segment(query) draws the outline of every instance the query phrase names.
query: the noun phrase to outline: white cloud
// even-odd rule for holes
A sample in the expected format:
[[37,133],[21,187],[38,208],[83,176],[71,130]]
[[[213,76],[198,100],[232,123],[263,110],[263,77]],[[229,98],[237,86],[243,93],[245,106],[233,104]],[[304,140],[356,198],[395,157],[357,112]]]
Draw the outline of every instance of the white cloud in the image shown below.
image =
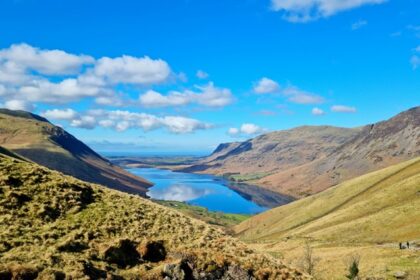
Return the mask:
[[83,84],[79,79],[69,78],[57,83],[53,83],[45,79],[35,80],[30,84],[21,87],[17,89],[17,93],[21,97],[34,102],[44,102],[48,103],[61,104],[76,101],[87,97],[110,96],[114,94],[113,89],[99,87],[95,85]]
[[22,100],[18,100],[12,99],[14,100],[9,100],[5,102],[3,106],[8,109],[12,110],[16,110],[31,111],[34,109],[34,106],[30,103],[26,101]]
[[198,70],[196,74],[197,78],[202,79],[207,79],[209,76],[209,74],[201,70]]
[[187,94],[182,93],[178,92],[170,92],[167,96],[163,95],[162,94],[152,90],[149,90],[144,94],[139,97],[140,104],[146,107],[157,107],[176,106],[185,105],[189,103],[190,101]]
[[78,55],[70,54],[60,50],[42,50],[26,44],[17,44],[5,49],[0,50],[0,62],[3,61],[13,64],[13,67],[20,68],[20,70],[25,71],[28,69],[36,71],[43,74],[52,75],[73,74],[77,73],[82,65],[87,64],[91,64],[95,61],[92,57],[84,55]]
[[192,133],[196,130],[203,130],[208,129],[212,127],[212,125],[201,122],[195,119],[188,118],[179,116],[169,116],[165,117],[160,120],[161,122],[170,132],[178,134]]
[[225,88],[221,88],[215,87],[213,83],[209,83],[208,85],[195,87],[201,91],[197,92],[191,90],[187,90],[183,92],[171,91],[168,95],[164,95],[155,91],[151,90],[140,96],[139,95],[139,100],[140,104],[146,107],[158,107],[177,106],[181,106],[189,104],[197,104],[210,107],[222,107],[231,104],[234,100],[233,96],[230,90]]
[[331,107],[331,111],[333,112],[346,113],[353,113],[357,112],[357,109],[354,107],[347,106],[341,105],[335,105]]
[[318,19],[324,17],[328,17],[343,11],[352,9],[371,4],[380,4],[386,2],[386,0],[271,0],[271,6],[273,10],[282,12],[285,19],[291,22],[306,22]]
[[413,69],[416,70],[420,65],[420,57],[416,55],[413,55],[410,59],[410,64],[411,64]]
[[42,113],[40,114],[44,117],[48,119],[57,120],[72,120],[78,117],[78,113],[72,109],[68,108],[66,109],[61,109],[63,110],[58,109],[54,109],[45,111]]
[[287,99],[291,102],[299,104],[319,104],[325,102],[324,98],[320,96],[313,93],[302,90],[294,86],[288,86],[288,87],[282,90],[283,95],[284,95],[289,98]]
[[316,116],[320,116],[325,114],[325,112],[321,109],[317,107],[316,107],[312,109],[312,114]]
[[97,123],[95,117],[91,116],[82,116],[78,118],[71,121],[70,125],[73,127],[88,129],[93,129],[95,128]]
[[280,88],[279,84],[275,81],[265,77],[261,78],[254,87],[253,89],[255,93],[261,94],[270,93],[274,93],[280,90]]
[[250,123],[243,123],[240,128],[229,128],[228,133],[229,135],[234,136],[247,136],[254,135],[265,132],[266,130],[262,128],[257,125]]
[[237,128],[229,128],[228,130],[228,134],[234,136],[234,135],[238,135],[240,132],[241,131]]
[[164,128],[170,132],[176,134],[192,133],[198,130],[204,130],[212,128],[213,125],[194,119],[181,116],[168,116],[160,117],[150,114],[118,110],[109,111],[103,110],[91,110],[86,112],[77,114],[74,119],[69,120],[71,126],[86,129],[92,129],[98,126],[113,129],[119,132],[125,131],[129,129],[141,129],[146,132],[149,131]]
[[324,98],[320,96],[310,92],[304,91],[292,85],[282,88],[279,83],[275,81],[268,78],[264,77],[255,85],[253,89],[255,93],[260,94],[280,94],[286,97],[291,102],[299,104],[319,104],[325,102]]
[[368,24],[369,23],[365,20],[360,20],[352,24],[351,29],[353,30],[357,30]]
[[98,60],[93,71],[98,77],[103,77],[112,84],[124,83],[131,84],[152,84],[164,82],[169,76],[171,72],[169,65],[164,61],[160,59],[153,60],[147,56],[140,58],[125,55],[121,57],[113,58],[104,57]]

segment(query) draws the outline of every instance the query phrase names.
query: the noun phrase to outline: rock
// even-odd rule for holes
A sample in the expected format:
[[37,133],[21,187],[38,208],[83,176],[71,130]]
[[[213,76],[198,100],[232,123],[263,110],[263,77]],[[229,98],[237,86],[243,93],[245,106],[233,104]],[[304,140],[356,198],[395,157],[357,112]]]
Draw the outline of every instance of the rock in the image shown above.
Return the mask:
[[137,250],[141,257],[144,261],[152,262],[156,262],[163,261],[166,257],[167,254],[164,246],[164,242],[162,241],[147,241],[147,242],[140,244],[137,248]]
[[193,276],[193,272],[187,261],[183,260],[180,263],[176,264],[168,264],[164,265],[163,270],[163,275],[165,279],[178,280],[187,280],[194,279]]
[[236,265],[233,265],[229,266],[222,278],[222,279],[231,280],[249,280],[254,279],[251,274],[247,271]]
[[408,274],[404,271],[398,271],[394,273],[394,277],[397,279],[406,279],[407,275]]
[[119,241],[117,245],[108,247],[103,254],[103,257],[106,262],[113,264],[117,264],[119,267],[124,268],[138,264],[140,260],[140,254],[137,252],[136,247],[133,241],[126,239],[124,239]]

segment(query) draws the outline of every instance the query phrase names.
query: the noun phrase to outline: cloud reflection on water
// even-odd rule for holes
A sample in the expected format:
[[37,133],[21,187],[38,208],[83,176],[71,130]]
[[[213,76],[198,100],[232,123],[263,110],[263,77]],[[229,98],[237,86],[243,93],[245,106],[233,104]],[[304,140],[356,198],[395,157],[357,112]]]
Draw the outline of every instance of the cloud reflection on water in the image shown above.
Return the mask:
[[195,188],[187,185],[179,184],[174,184],[167,188],[159,189],[152,189],[147,193],[150,197],[154,199],[167,200],[179,201],[183,202],[186,201],[190,201],[207,195],[213,192],[211,189],[203,188]]

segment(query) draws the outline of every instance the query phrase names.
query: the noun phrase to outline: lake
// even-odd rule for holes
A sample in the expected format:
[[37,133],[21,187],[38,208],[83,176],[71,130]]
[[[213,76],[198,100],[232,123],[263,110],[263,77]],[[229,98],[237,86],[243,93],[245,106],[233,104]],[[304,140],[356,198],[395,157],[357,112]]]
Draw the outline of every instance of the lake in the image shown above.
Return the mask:
[[262,212],[270,208],[291,202],[291,198],[274,193],[255,186],[234,183],[223,178],[211,175],[175,172],[169,170],[153,168],[131,168],[127,170],[134,174],[142,177],[156,184],[148,190],[147,195],[153,199],[163,200],[180,201],[195,205],[206,207],[209,211],[218,211],[227,213],[250,214],[254,214]]

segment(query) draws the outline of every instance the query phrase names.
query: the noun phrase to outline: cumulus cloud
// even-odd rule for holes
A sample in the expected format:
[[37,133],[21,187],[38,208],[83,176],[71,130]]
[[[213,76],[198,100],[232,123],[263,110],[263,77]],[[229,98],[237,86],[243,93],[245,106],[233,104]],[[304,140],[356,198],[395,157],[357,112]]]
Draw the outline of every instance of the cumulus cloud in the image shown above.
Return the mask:
[[197,78],[202,79],[207,79],[209,76],[210,75],[202,70],[198,70],[196,74]]
[[261,78],[256,84],[253,89],[255,93],[262,94],[270,93],[274,93],[280,90],[280,88],[279,84],[275,81],[265,77]]
[[341,105],[335,105],[331,107],[331,111],[333,112],[344,113],[353,113],[357,112],[357,109],[354,107],[347,106]]
[[21,100],[29,103],[40,102],[54,104],[63,104],[89,98],[100,105],[121,106],[127,104],[122,99],[116,89],[120,84],[131,85],[152,85],[167,80],[171,73],[168,63],[160,59],[152,59],[147,56],[143,57],[123,56],[114,58],[104,57],[97,60],[90,56],[73,54],[60,50],[49,50],[41,49],[25,44],[17,44],[0,50],[0,82],[2,86],[1,96],[4,101],[11,100]]
[[368,24],[369,23],[365,20],[360,20],[356,22],[351,25],[351,29],[353,30],[357,30]]
[[151,90],[140,96],[139,99],[140,104],[146,107],[158,107],[177,106],[181,106],[189,104],[197,104],[210,107],[222,107],[231,104],[234,100],[233,96],[230,90],[226,88],[221,88],[215,87],[213,83],[210,83],[204,86],[195,86],[199,91],[186,90],[182,92],[174,91],[169,92],[169,94],[165,95],[155,91]]
[[42,113],[41,114],[42,116],[48,119],[55,120],[67,120],[67,121],[76,119],[78,117],[78,113],[72,109],[68,108],[66,109],[54,109],[45,111]]
[[380,4],[386,2],[386,0],[292,0],[271,0],[271,6],[272,10],[282,12],[284,19],[291,22],[307,22],[322,18],[331,16],[343,11],[352,9],[367,5]]
[[198,130],[204,130],[212,128],[213,125],[194,119],[181,116],[167,116],[159,117],[151,114],[132,112],[124,110],[113,110],[109,111],[105,110],[90,110],[82,113],[78,113],[70,109],[59,110],[59,109],[44,111],[43,116],[49,118],[59,120],[64,120],[68,121],[72,127],[87,129],[93,129],[99,126],[121,132],[131,129],[141,129],[146,132],[162,128],[167,129],[170,133],[179,134],[192,133]]
[[268,78],[264,77],[257,82],[254,86],[253,91],[258,94],[279,94],[285,96],[291,102],[299,104],[319,104],[324,102],[324,98],[320,96],[310,92],[302,90],[297,87],[290,85],[283,87],[277,82]]
[[177,92],[171,92],[167,95],[166,96],[161,94],[161,93],[151,90],[149,90],[144,94],[139,97],[140,104],[146,107],[161,107],[187,105],[190,101],[187,95],[183,93]]
[[325,114],[325,112],[321,109],[317,107],[316,107],[312,109],[312,114],[316,116],[320,116]]
[[61,104],[76,101],[82,98],[90,97],[107,96],[115,94],[111,88],[99,87],[95,85],[84,84],[79,79],[69,78],[57,83],[51,82],[45,79],[35,80],[30,84],[21,87],[17,89],[16,94],[28,100],[48,103]]
[[28,111],[32,111],[34,108],[33,104],[23,100],[18,100],[12,99],[14,100],[9,100],[4,103],[3,107],[4,107],[11,110],[19,110]]
[[104,78],[111,83],[116,84],[120,83],[137,84],[151,84],[164,82],[169,76],[171,72],[169,65],[164,61],[160,59],[155,60],[148,57],[147,56],[140,58],[124,55],[125,56],[113,58],[105,57],[98,60],[93,71],[98,76]]
[[44,50],[25,44],[15,44],[9,48],[0,50],[0,62],[5,61],[9,63],[9,67],[13,66],[24,71],[29,70],[33,70],[43,74],[54,75],[73,74],[77,73],[82,65],[87,64],[91,64],[95,61],[92,57],[85,55],[78,55],[70,54],[61,50]]
[[228,133],[229,135],[234,137],[243,136],[249,136],[259,134],[265,132],[266,130],[252,123],[243,123],[240,128],[229,128]]

